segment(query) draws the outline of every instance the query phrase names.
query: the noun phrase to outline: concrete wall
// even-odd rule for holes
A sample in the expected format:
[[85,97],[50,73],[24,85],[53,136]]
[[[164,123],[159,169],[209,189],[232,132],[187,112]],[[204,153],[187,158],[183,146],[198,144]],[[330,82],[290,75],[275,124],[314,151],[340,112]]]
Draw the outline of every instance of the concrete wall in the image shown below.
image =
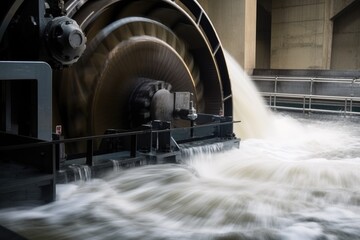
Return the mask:
[[256,27],[256,0],[199,0],[199,2],[202,6],[211,20],[219,36],[223,46],[239,63],[250,75],[255,66]]
[[271,52],[270,67],[273,69],[323,69],[346,70],[355,70],[360,68],[360,7],[359,0],[272,0],[272,19]]
[[[198,0],[209,16],[222,42],[224,48],[228,50],[250,75],[254,68],[289,69],[317,69],[356,70],[360,68],[360,0],[220,0]],[[271,17],[265,17],[269,13]]]
[[329,0],[273,0],[272,11],[272,23],[271,46],[271,68],[276,69],[326,69],[330,67],[328,53],[331,45],[328,35],[329,31],[328,27],[331,23],[329,18],[330,10],[328,7]]

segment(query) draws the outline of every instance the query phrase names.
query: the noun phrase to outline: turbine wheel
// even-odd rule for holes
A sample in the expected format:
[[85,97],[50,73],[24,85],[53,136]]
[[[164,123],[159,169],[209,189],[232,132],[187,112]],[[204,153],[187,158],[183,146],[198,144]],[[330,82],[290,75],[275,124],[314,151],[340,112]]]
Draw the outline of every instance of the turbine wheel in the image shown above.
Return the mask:
[[141,83],[142,79],[150,79],[154,81],[162,81],[171,85],[173,91],[186,91],[194,94],[194,101],[198,111],[202,111],[204,106],[203,87],[200,81],[200,75],[192,57],[186,49],[185,44],[166,26],[156,21],[140,17],[129,17],[115,21],[102,30],[91,40],[83,57],[72,67],[63,71],[60,94],[62,106],[66,106],[64,115],[67,116],[65,127],[69,137],[102,134],[108,129],[129,129],[141,122],[149,119],[148,112],[139,113],[136,120],[134,114],[129,118],[129,104],[136,104],[129,100],[134,89]]

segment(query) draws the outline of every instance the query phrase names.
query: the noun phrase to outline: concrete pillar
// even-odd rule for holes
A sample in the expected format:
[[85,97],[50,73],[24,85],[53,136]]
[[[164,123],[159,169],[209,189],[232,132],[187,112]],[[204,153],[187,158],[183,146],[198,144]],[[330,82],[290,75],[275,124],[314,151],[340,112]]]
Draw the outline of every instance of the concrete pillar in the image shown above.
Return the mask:
[[244,64],[243,68],[248,74],[252,74],[253,69],[255,68],[256,60],[256,19],[257,5],[257,1],[255,0],[245,0],[245,18],[244,22],[245,26],[244,43]]
[[199,2],[206,12],[213,24],[219,36],[223,46],[238,62],[244,69],[247,73],[251,74],[253,69],[255,68],[256,44],[256,8],[257,0],[199,0]]

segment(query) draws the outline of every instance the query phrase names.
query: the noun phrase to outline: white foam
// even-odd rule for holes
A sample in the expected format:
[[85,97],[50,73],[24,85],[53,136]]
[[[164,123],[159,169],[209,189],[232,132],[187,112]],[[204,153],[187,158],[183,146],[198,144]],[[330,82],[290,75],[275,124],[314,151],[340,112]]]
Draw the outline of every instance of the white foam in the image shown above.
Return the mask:
[[[102,180],[96,179],[58,186],[58,200],[53,203],[29,210],[15,209],[0,212],[0,223],[32,239],[215,239],[219,238],[242,239],[345,239],[360,239],[360,233],[360,173],[360,128],[358,124],[342,118],[321,121],[302,118],[295,119],[289,116],[268,114],[266,110],[261,114],[253,113],[248,117],[241,115],[245,129],[237,134],[248,136],[241,141],[240,149],[214,154],[212,148],[190,152],[189,161],[182,165],[171,164],[140,167],[118,172]],[[247,111],[242,107],[240,112],[263,111],[258,107],[252,106]],[[246,100],[246,107],[253,103],[251,99]]]

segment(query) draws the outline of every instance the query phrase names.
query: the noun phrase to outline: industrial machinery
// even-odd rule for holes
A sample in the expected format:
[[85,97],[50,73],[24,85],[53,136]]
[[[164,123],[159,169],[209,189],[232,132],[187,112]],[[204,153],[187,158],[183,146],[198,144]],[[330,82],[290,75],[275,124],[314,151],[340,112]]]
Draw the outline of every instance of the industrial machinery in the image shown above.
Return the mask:
[[153,163],[178,162],[185,148],[216,143],[226,147],[239,146],[239,141],[233,133],[231,87],[222,46],[209,19],[196,0],[15,0],[1,2],[0,48],[1,134],[0,156],[2,168],[17,172],[15,177],[8,174],[1,174],[0,198],[7,200],[29,195],[29,185],[39,187],[39,198],[50,202],[55,196],[55,182],[70,176],[63,173],[77,165],[91,166],[93,175],[99,173],[99,169],[108,164],[110,159],[115,160],[123,167]]

